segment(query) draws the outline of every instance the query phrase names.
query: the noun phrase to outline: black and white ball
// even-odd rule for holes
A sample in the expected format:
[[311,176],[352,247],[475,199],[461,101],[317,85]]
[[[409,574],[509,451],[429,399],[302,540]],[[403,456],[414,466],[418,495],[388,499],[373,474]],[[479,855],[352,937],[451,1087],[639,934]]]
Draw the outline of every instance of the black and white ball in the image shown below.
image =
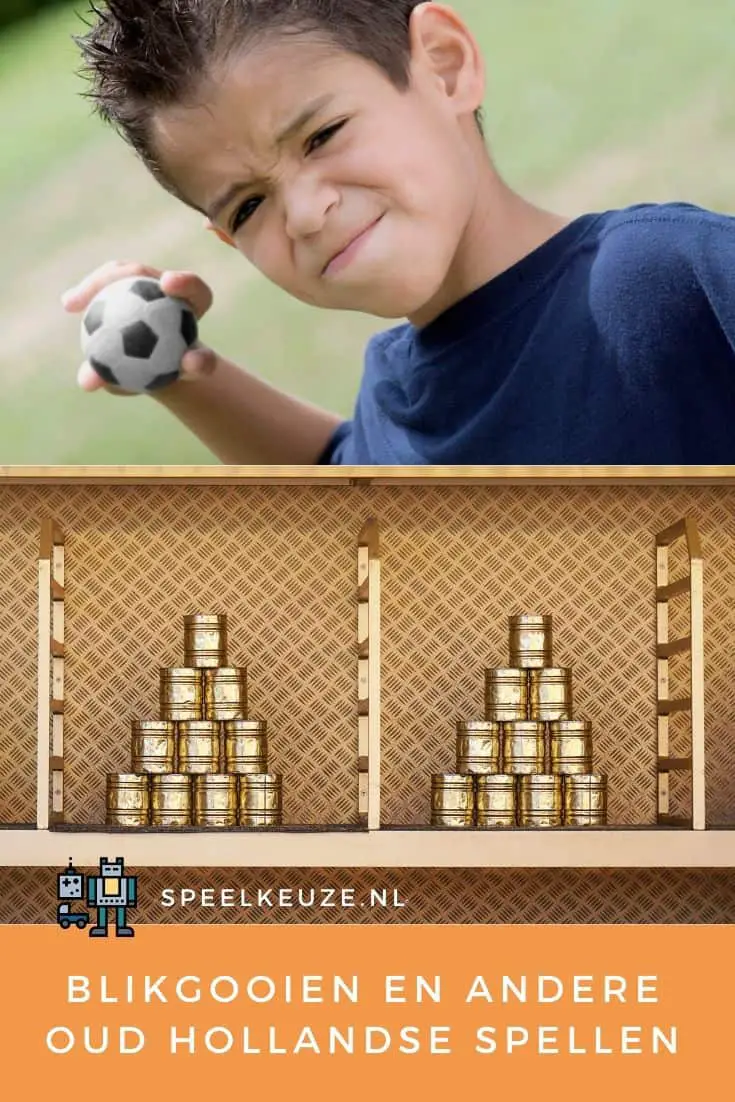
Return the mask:
[[103,289],[90,303],[81,322],[82,350],[86,360],[108,385],[136,393],[151,392],[174,382],[180,376],[182,356],[197,341],[198,329],[196,317],[187,303],[163,293],[158,280],[147,277],[133,277],[114,282]]

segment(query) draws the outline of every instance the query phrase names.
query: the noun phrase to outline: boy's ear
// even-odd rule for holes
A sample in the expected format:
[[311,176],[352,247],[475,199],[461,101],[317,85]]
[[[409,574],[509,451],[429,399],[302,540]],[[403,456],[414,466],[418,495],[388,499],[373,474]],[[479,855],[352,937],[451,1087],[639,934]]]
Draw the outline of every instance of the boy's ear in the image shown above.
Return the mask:
[[223,231],[216,226],[208,219],[205,219],[205,229],[215,234],[219,239],[221,241],[231,247],[235,247],[233,240]]

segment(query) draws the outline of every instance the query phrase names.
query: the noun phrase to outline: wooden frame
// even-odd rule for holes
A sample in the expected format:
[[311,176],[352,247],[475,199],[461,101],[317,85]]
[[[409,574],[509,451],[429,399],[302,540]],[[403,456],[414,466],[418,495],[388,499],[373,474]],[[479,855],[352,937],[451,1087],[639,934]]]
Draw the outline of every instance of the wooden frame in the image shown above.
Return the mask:
[[357,664],[358,762],[358,811],[360,823],[372,831],[380,828],[380,559],[378,522],[371,517],[363,527],[358,539],[357,582],[358,619],[357,626]]
[[735,466],[440,466],[386,466],[224,466],[220,465],[122,466],[0,466],[0,485],[184,484],[201,485],[239,484],[264,485],[443,485],[689,485],[735,485]]
[[[65,864],[72,837],[77,863],[95,865],[100,854],[115,845],[131,866],[208,867],[426,867],[629,868],[670,867],[735,868],[735,834],[731,829],[705,830],[704,713],[703,684],[702,557],[695,525],[688,519],[656,536],[657,688],[659,824],[655,827],[505,832],[380,829],[380,554],[375,526],[375,554],[360,555],[360,547],[370,548],[371,533],[363,531],[358,542],[358,586],[363,585],[367,560],[368,647],[358,652],[358,663],[367,659],[368,722],[358,737],[358,772],[361,776],[361,808],[369,829],[363,832],[322,831],[142,833],[109,831],[63,824],[63,668],[64,535],[52,520],[45,521],[39,556],[38,796],[36,828],[0,829],[0,866],[53,866]],[[368,485],[674,485],[735,486],[735,467],[604,467],[592,468],[534,467],[376,468],[268,467],[28,467],[0,467],[0,485],[158,484],[331,485],[362,487]],[[662,800],[675,759],[668,757],[668,717],[677,705],[668,698],[668,661],[675,654],[691,654],[691,732],[692,821],[672,823]],[[691,602],[691,630],[688,640],[668,639],[668,601],[687,591]],[[668,548],[675,539],[686,538],[690,565],[689,578],[672,582],[668,576]]]
[[[687,517],[656,535],[656,561],[657,751],[657,820],[659,824],[689,826],[697,831],[706,828],[706,802],[704,703],[703,557],[697,525],[693,518]],[[683,819],[670,816],[670,772],[691,772],[691,819]],[[676,712],[690,712],[690,757],[669,757],[669,717]],[[690,696],[685,698],[669,699],[669,659],[678,654],[690,654]],[[669,640],[669,601],[684,594],[689,598],[689,636]],[[689,574],[672,582],[669,567],[669,548],[680,539],[685,539],[689,564]]]
[[[65,656],[64,631],[64,534],[52,519],[44,519],[41,524],[38,570],[38,742],[37,765],[37,825],[40,830],[64,821],[64,672]],[[49,809],[49,785],[51,785],[51,806]]]

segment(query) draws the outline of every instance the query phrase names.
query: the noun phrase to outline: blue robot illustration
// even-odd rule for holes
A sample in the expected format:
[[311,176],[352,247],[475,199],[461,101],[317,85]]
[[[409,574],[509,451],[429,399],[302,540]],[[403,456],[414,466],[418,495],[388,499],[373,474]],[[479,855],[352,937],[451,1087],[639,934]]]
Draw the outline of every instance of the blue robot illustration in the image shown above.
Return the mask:
[[117,937],[134,937],[134,929],[126,923],[128,908],[134,908],[137,904],[137,877],[124,874],[124,859],[119,857],[112,861],[105,857],[100,859],[99,874],[87,878],[87,904],[97,908],[97,924],[89,929],[89,937],[107,937],[110,911],[114,912],[115,933]]
[[75,911],[71,909],[73,901],[84,900],[84,875],[74,868],[70,857],[68,867],[64,872],[57,874],[57,903],[56,922],[63,929],[68,929],[72,924],[83,930],[91,919],[87,911]]
[[137,906],[137,876],[125,874],[123,858],[119,857],[112,861],[103,856],[99,863],[99,872],[87,877],[74,868],[71,857],[67,869],[57,875],[57,899],[56,922],[64,930],[74,926],[82,930],[91,922],[90,912],[72,909],[73,902],[85,900],[85,879],[86,883],[86,904],[97,910],[97,922],[88,929],[89,937],[107,937],[109,924],[112,919],[117,937],[134,937],[134,930],[127,922],[127,910]]

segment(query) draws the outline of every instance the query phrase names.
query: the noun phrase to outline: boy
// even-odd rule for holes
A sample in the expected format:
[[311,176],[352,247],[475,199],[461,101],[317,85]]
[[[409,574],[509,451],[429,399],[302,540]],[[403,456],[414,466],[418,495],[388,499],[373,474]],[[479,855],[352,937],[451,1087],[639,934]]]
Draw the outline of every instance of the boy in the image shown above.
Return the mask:
[[[186,377],[155,396],[227,464],[727,464],[735,461],[735,219],[682,204],[645,205],[566,220],[527,202],[503,183],[485,146],[479,114],[484,92],[483,62],[476,41],[461,18],[446,5],[401,0],[111,0],[88,34],[80,40],[98,112],[119,129],[164,188],[207,217],[209,227],[288,293],[319,308],[357,310],[388,319],[407,319],[370,339],[355,413],[349,422],[285,395],[205,348],[185,356]],[[135,273],[162,274],[137,263],[115,263],[98,270],[63,299],[68,311],[81,311],[104,284]],[[191,273],[163,273],[163,288],[189,300],[199,317],[211,306],[211,291]],[[88,391],[103,385],[86,363],[78,380]]]

